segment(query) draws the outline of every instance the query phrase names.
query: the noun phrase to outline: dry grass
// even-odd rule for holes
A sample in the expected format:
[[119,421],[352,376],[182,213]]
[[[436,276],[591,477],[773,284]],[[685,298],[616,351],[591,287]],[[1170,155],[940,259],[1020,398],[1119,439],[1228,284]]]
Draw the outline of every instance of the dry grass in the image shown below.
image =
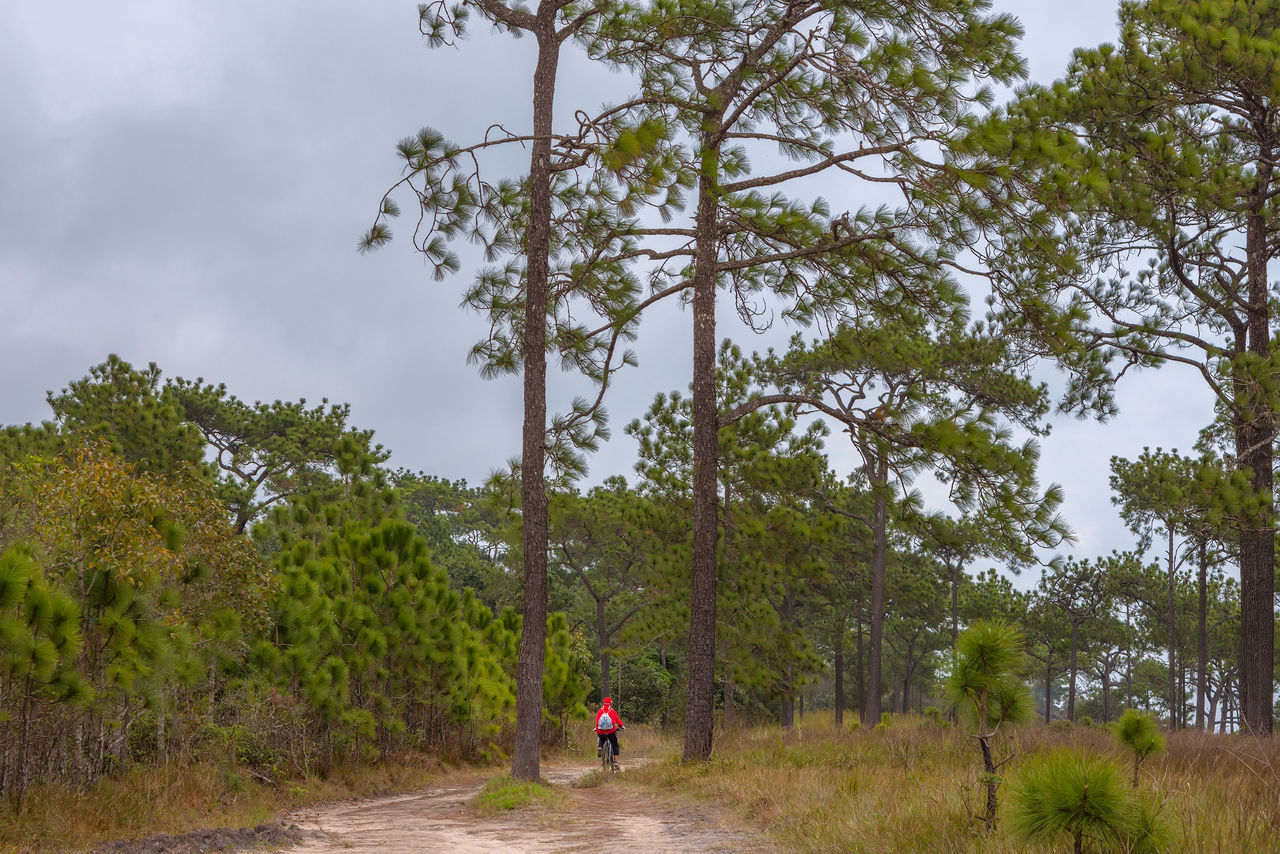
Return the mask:
[[180,833],[200,828],[252,826],[278,818],[283,811],[308,804],[357,796],[374,796],[420,788],[446,771],[437,760],[424,756],[407,756],[380,765],[337,769],[324,779],[314,778],[269,785],[226,765],[162,766],[136,769],[117,779],[106,779],[86,791],[64,786],[41,786],[32,790],[20,811],[8,805],[0,807],[0,852],[32,854],[86,850],[103,842],[144,837],[160,833]]
[[[649,726],[641,724],[630,725],[618,735],[622,750],[618,761],[625,766],[634,757],[643,757],[648,760],[665,759],[676,754],[678,747],[672,739]],[[589,722],[574,729],[570,736],[570,746],[547,753],[550,760],[564,759],[576,762],[596,759],[597,740]]]
[[[1052,851],[1019,845],[999,829],[989,836],[976,818],[984,803],[977,743],[963,731],[922,718],[897,718],[889,728],[836,731],[828,716],[808,716],[791,733],[768,727],[719,737],[713,762],[705,766],[684,766],[674,759],[642,768],[624,777],[626,784],[655,787],[667,793],[683,793],[724,806],[743,822],[768,830],[783,850],[802,852],[980,852],[984,854]],[[1280,742],[1179,732],[1169,737],[1167,752],[1144,762],[1140,790],[1159,806],[1173,828],[1174,852],[1280,852]],[[1015,777],[1023,760],[1065,746],[1110,756],[1126,769],[1128,760],[1106,730],[1091,727],[1053,728],[1034,726],[1014,731],[1004,741],[997,756],[1015,755],[1002,772]]]

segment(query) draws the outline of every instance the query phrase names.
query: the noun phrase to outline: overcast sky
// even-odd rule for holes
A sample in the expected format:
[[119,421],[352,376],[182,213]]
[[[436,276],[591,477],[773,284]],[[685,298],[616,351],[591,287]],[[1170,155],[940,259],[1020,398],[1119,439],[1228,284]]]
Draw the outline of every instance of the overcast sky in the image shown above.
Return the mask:
[[[398,169],[393,143],[427,124],[457,140],[473,139],[494,121],[527,128],[532,41],[490,36],[482,27],[457,50],[427,50],[417,30],[415,0],[176,3],[171,0],[132,0],[122,3],[11,3],[0,36],[0,311],[6,322],[0,348],[0,425],[44,420],[49,414],[44,397],[115,353],[138,366],[155,361],[167,375],[223,382],[240,398],[350,402],[354,425],[374,429],[398,466],[476,482],[519,451],[519,380],[483,381],[465,362],[466,349],[485,331],[481,319],[456,308],[469,270],[437,283],[405,239],[364,257],[354,247]],[[1119,396],[1122,416],[1105,425],[1060,418],[1043,444],[1042,479],[1065,485],[1065,514],[1081,537],[1074,553],[1088,557],[1132,544],[1109,501],[1108,457],[1133,457],[1146,445],[1188,449],[1210,415],[1207,395],[1194,375],[1173,368],[1128,379]],[[626,374],[610,400],[614,439],[592,462],[591,480],[631,471],[636,447],[620,428],[643,412],[656,392],[688,387],[690,317],[676,308],[646,318],[637,347],[642,369]],[[1061,75],[1072,49],[1114,39],[1115,0],[996,0],[1023,21],[1031,79],[1047,81]],[[595,106],[619,83],[570,55],[562,65],[559,107]],[[837,435],[829,441],[837,471],[854,460]],[[552,409],[564,409],[568,394],[552,392]],[[721,329],[733,330],[731,310]]]

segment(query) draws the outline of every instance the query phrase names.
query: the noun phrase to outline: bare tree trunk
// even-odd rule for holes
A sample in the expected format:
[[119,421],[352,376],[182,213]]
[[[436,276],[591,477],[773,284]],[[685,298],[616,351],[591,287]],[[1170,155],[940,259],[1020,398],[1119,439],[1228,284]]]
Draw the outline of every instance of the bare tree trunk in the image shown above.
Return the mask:
[[1067,708],[1067,719],[1074,723],[1075,719],[1075,708],[1077,673],[1077,662],[1079,625],[1073,617],[1071,624],[1071,646],[1069,668],[1070,675],[1069,680]]
[[860,615],[856,621],[856,650],[855,689],[858,701],[858,708],[861,722],[866,724],[865,711],[865,678],[864,659],[863,626]]
[[[685,761],[709,761],[712,750],[716,637],[718,412],[716,381],[716,230],[718,213],[715,198],[718,177],[705,171],[700,176],[695,228],[697,237],[693,281],[693,453],[693,521],[688,688],[683,755]],[[717,135],[723,120],[723,113],[707,112],[700,149],[708,156],[718,153]],[[703,163],[712,162],[715,157],[703,156]]]
[[[1196,728],[1202,730],[1206,727],[1205,700],[1207,685],[1207,549],[1205,541],[1201,540],[1199,544],[1197,639],[1197,663],[1196,686],[1197,698],[1195,724]],[[1212,713],[1207,719],[1211,730]]]
[[[664,694],[661,722],[662,731],[665,733],[669,725],[670,695],[670,685]],[[668,672],[667,657],[665,646],[665,642],[659,646],[661,665],[665,674]]]
[[1046,659],[1045,676],[1045,707],[1044,718],[1045,724],[1051,723],[1052,698],[1052,672],[1050,660]]
[[[1275,542],[1270,504],[1260,524],[1240,531],[1240,563],[1241,591],[1240,704],[1244,728],[1256,735],[1271,735],[1273,710]],[[1274,152],[1264,151],[1259,159],[1253,208],[1246,219],[1246,249],[1249,296],[1248,321],[1249,350],[1265,364],[1270,360],[1269,285],[1267,266],[1268,223],[1264,211],[1274,160]],[[1237,462],[1252,473],[1252,485],[1257,495],[1270,497],[1273,485],[1274,439],[1272,401],[1256,399],[1259,394],[1251,379],[1241,376],[1235,380],[1236,400],[1248,413],[1249,418],[1235,417]]]
[[1177,692],[1175,655],[1176,645],[1176,603],[1175,599],[1176,581],[1174,535],[1172,525],[1165,525],[1168,529],[1167,546],[1168,581],[1167,590],[1168,650],[1168,697],[1171,729],[1180,728],[1183,722],[1180,712]]
[[951,643],[954,651],[958,641],[958,591],[960,584],[960,560],[955,560],[950,564],[951,584]]
[[548,601],[547,559],[548,509],[545,487],[546,405],[546,324],[547,320],[551,203],[550,182],[552,117],[560,42],[555,30],[556,5],[544,1],[538,5],[536,37],[539,53],[534,73],[533,116],[534,141],[532,145],[529,182],[530,218],[526,249],[527,271],[524,341],[524,417],[522,435],[521,498],[523,561],[523,616],[517,666],[517,718],[511,770],[514,779],[536,781],[540,776],[540,761],[543,699],[542,692]]
[[844,660],[843,643],[845,618],[843,611],[838,611],[837,615],[834,645],[834,686],[835,724],[837,728],[842,728],[844,719]]
[[873,460],[867,462],[874,495],[872,572],[870,622],[866,691],[863,700],[864,704],[863,719],[871,725],[879,722],[881,714],[882,679],[881,679],[885,590],[885,573],[887,561],[887,500],[884,492],[887,487],[887,462],[882,452],[877,452]]
[[[792,662],[788,659],[785,669],[785,686],[781,709],[781,724],[783,728],[793,728],[795,721],[795,702],[796,694],[794,678],[794,667]],[[782,614],[783,624],[788,633],[792,630],[794,618],[794,595],[789,588],[784,594]]]
[[993,831],[997,817],[997,792],[998,782],[995,777],[996,767],[993,757],[990,744],[990,736],[980,734],[978,738],[981,748],[985,773],[986,799],[986,812],[984,819],[988,827],[988,831]]

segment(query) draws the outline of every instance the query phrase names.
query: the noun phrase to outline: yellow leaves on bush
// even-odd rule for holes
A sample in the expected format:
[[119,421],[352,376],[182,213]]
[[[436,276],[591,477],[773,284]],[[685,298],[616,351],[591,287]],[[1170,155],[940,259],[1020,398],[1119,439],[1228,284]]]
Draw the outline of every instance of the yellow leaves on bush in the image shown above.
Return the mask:
[[271,575],[247,536],[236,535],[212,484],[194,470],[168,477],[140,472],[97,438],[75,439],[60,456],[17,470],[21,499],[15,514],[23,519],[19,528],[40,551],[47,567],[73,589],[86,590],[96,573],[107,572],[134,588],[149,589],[183,583],[184,593],[168,622],[195,620],[221,607],[231,607],[250,623],[264,623],[268,613]]

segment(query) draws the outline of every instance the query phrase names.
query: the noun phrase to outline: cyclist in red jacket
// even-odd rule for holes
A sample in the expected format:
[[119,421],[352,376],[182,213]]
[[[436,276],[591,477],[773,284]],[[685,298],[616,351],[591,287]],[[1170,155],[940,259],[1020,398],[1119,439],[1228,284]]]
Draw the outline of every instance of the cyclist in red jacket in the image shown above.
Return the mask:
[[606,740],[611,741],[614,756],[620,755],[620,748],[617,736],[617,731],[625,728],[621,718],[611,704],[611,697],[604,697],[602,706],[595,715],[595,730],[598,737],[598,746],[597,755],[600,755],[604,744]]

